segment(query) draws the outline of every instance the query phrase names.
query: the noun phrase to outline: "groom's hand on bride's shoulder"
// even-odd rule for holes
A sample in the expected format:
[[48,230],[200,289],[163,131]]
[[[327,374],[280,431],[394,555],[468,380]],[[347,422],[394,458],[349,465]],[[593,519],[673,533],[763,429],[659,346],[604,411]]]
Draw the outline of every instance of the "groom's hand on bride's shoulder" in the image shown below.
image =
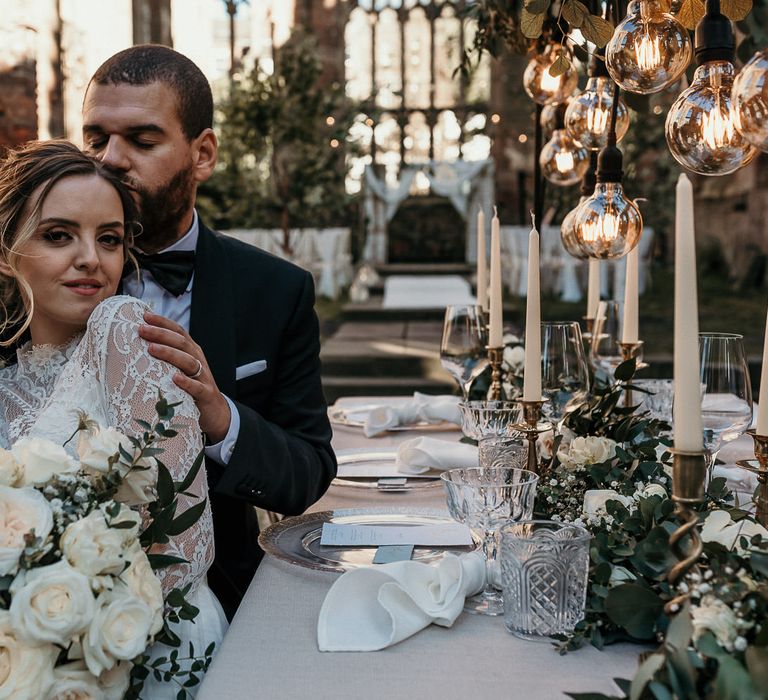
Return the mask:
[[145,325],[140,326],[139,335],[149,343],[149,351],[152,356],[169,363],[179,370],[173,377],[174,383],[189,394],[195,401],[200,413],[200,427],[212,444],[223,440],[227,433],[231,419],[229,405],[225,397],[219,390],[209,368],[202,350],[183,327],[163,316],[147,311],[144,316]]

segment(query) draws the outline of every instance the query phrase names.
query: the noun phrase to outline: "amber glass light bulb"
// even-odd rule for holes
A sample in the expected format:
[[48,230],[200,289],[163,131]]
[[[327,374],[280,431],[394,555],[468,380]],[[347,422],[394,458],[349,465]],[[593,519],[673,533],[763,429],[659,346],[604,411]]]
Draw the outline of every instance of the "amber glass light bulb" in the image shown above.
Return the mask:
[[568,186],[578,183],[589,165],[589,151],[570,136],[563,127],[555,130],[551,138],[542,149],[539,161],[543,176],[551,183],[560,186]]
[[669,148],[674,158],[687,169],[703,175],[723,175],[731,173],[749,163],[758,151],[735,127],[731,106],[731,93],[734,82],[734,66],[730,61],[718,60],[704,63],[697,68],[691,86],[681,94],[669,110],[666,121],[666,137]]
[[757,52],[736,77],[733,84],[731,110],[734,124],[738,132],[752,145],[761,150],[768,152],[768,48]]
[[560,231],[562,244],[567,252],[572,256],[581,259],[586,259],[587,255],[582,250],[578,239],[576,233],[575,227],[576,217],[581,206],[589,197],[582,196],[576,206],[567,213],[562,222]]
[[685,71],[692,57],[692,46],[688,31],[672,14],[664,11],[658,0],[631,0],[626,17],[616,28],[612,37],[606,46],[606,64],[611,77],[625,90],[636,93],[647,94],[658,92],[676,81]]
[[[565,125],[570,135],[588,149],[598,149],[606,146],[613,102],[613,82],[609,77],[601,76],[599,77],[590,77],[583,92],[571,99],[565,114]],[[620,96],[616,124],[616,136],[618,142],[623,138],[629,128],[629,111]]]
[[538,54],[528,63],[523,76],[523,84],[528,95],[538,104],[543,105],[565,101],[572,93],[578,82],[578,72],[571,62],[568,69],[560,75],[554,76],[550,73],[550,69],[560,54],[568,51],[562,45],[553,43],[548,45],[542,53]]
[[587,257],[604,259],[619,258],[625,255],[637,245],[641,235],[643,226],[642,217],[636,205],[625,196],[621,182],[598,182],[594,194],[583,203],[577,210],[573,224],[576,237],[582,252]]

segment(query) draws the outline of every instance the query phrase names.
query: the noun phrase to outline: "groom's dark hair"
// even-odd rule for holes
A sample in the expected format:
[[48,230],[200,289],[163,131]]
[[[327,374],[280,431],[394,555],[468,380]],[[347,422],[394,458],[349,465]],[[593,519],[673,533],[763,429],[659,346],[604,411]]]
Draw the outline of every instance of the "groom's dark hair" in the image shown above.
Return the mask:
[[145,44],[126,49],[112,56],[97,69],[89,84],[142,86],[159,82],[169,87],[176,94],[178,116],[184,133],[188,140],[195,138],[206,128],[213,128],[213,99],[210,85],[202,72],[193,61],[176,51],[163,45]]

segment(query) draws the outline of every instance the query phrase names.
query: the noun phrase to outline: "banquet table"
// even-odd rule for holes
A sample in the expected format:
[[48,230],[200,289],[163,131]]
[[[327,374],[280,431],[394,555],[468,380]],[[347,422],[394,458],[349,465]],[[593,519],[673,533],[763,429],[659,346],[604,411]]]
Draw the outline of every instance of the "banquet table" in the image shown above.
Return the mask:
[[[632,678],[641,647],[619,643],[600,652],[590,646],[560,657],[550,644],[519,640],[506,631],[502,618],[461,614],[451,629],[433,626],[383,651],[358,653],[321,653],[316,644],[316,625],[321,604],[337,574],[301,568],[267,555],[261,564],[199,691],[198,700],[219,700],[223,698],[290,698],[379,699],[431,697],[443,700],[478,698],[524,698],[528,700],[547,700],[566,697],[564,693],[597,691],[618,694],[612,678]],[[325,496],[309,510],[379,507],[446,509],[440,485],[406,492],[389,492],[332,485]],[[337,451],[369,447],[390,449],[419,434],[449,440],[460,440],[460,431],[395,431],[376,438],[366,439],[360,428],[335,425],[333,445]]]

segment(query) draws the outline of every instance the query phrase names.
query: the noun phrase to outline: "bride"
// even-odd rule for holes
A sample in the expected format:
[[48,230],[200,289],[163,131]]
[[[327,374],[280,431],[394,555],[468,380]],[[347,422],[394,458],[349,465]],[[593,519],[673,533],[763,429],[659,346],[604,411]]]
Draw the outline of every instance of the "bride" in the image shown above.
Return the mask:
[[[153,420],[159,390],[176,406],[174,423],[179,425],[178,435],[163,442],[163,459],[176,481],[181,480],[202,448],[197,409],[192,399],[171,381],[176,369],[150,355],[138,332],[147,304],[116,293],[128,254],[136,208],[129,193],[113,173],[66,141],[33,142],[9,155],[0,166],[0,301],[5,317],[0,314],[0,332],[3,346],[26,340],[17,351],[17,362],[0,370],[0,446],[7,448],[24,436],[44,437],[63,445],[77,428],[79,409],[102,425],[111,426],[130,436],[139,432],[134,419]],[[206,582],[206,573],[214,558],[214,546],[210,505],[193,527],[167,543],[165,551],[188,561],[159,571],[164,592],[190,584],[187,600],[201,611],[193,623],[183,621],[174,628],[185,656],[190,640],[199,654],[212,642],[219,643],[227,627],[223,612]],[[198,498],[180,496],[177,514],[207,498],[207,480],[203,466],[189,491]],[[170,683],[155,683],[150,675],[141,696],[147,700],[175,698],[179,689]],[[154,645],[153,656],[168,655],[169,649]]]

